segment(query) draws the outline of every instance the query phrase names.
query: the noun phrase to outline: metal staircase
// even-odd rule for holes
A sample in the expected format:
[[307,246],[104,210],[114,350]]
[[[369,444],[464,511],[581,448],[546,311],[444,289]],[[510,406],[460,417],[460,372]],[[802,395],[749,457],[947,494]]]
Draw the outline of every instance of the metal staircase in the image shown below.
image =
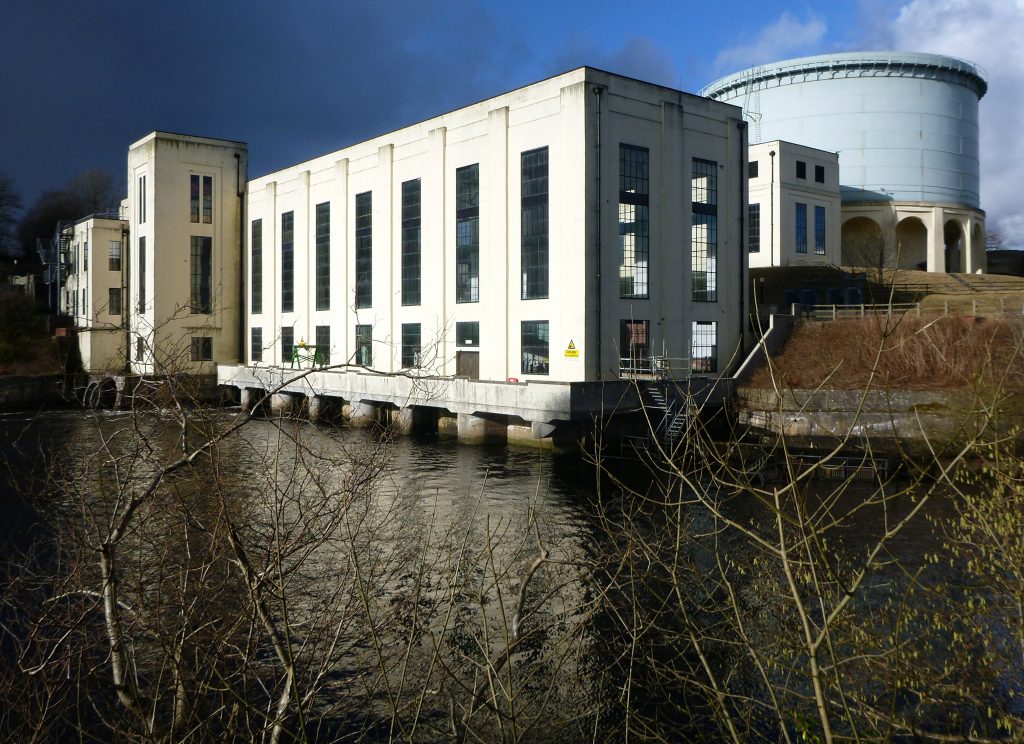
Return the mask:
[[657,424],[653,433],[656,438],[670,447],[674,447],[679,441],[688,428],[689,423],[689,412],[686,398],[669,380],[650,384],[646,389],[647,396],[653,405],[644,406],[654,414],[650,416],[651,422]]

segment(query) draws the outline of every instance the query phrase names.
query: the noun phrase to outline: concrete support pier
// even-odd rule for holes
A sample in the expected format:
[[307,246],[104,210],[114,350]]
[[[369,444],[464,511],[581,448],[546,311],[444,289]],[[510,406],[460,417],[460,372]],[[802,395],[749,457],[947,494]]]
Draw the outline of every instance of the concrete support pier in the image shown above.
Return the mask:
[[242,388],[240,391],[240,404],[243,411],[248,412],[252,412],[255,406],[259,405],[265,394],[263,390],[251,388]]
[[376,407],[372,402],[356,401],[351,401],[346,407],[348,412],[347,417],[351,425],[356,426],[368,426],[374,423],[376,416]]
[[458,413],[457,421],[458,440],[463,443],[474,444],[499,443],[507,441],[507,425],[489,419],[468,414]]
[[315,395],[307,397],[307,414],[308,418],[312,423],[326,418],[330,415],[331,403],[330,399],[325,396]]
[[295,393],[279,392],[272,395],[270,401],[271,412],[278,415],[291,415],[301,404],[301,395]]

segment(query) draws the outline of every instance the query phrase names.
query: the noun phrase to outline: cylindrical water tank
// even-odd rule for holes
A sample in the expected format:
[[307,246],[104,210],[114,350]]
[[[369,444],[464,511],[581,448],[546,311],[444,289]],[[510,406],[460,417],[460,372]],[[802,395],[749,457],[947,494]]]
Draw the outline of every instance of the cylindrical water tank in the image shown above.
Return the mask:
[[854,52],[801,58],[755,67],[721,78],[700,91],[706,97],[742,106],[751,126],[750,142],[784,140],[838,153],[843,203],[888,201],[951,204],[979,208],[978,102],[988,89],[983,71],[972,63],[941,55],[895,52]]

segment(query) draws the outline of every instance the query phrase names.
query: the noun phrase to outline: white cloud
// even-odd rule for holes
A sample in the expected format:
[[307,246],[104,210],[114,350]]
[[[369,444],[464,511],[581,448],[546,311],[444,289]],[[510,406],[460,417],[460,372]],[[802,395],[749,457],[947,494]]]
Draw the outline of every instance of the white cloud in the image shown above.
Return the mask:
[[754,40],[747,43],[726,48],[717,55],[715,62],[716,73],[729,73],[755,65],[778,61],[785,58],[819,51],[827,31],[827,24],[822,18],[810,13],[803,20],[786,11],[775,22],[763,28]]
[[874,41],[888,43],[896,50],[938,53],[965,59],[981,65],[987,73],[989,88],[980,105],[980,128],[982,208],[987,211],[987,227],[999,230],[1010,243],[1024,246],[1024,205],[1019,195],[1024,182],[1024,138],[1020,133],[1024,115],[1024,0],[913,0],[903,6],[885,36]]

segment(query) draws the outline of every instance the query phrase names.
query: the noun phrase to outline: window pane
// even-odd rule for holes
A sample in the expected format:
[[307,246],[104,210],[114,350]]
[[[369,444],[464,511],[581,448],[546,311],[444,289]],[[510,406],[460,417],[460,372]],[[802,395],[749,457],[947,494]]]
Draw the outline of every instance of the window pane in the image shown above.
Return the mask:
[[314,361],[319,360],[319,364],[326,365],[330,364],[331,334],[329,325],[315,326],[315,352]]
[[456,170],[456,303],[479,302],[479,164],[474,164]]
[[294,344],[294,327],[286,327],[281,329],[281,339],[282,365],[290,364],[292,359]]
[[213,180],[212,176],[203,176],[203,222],[208,224],[212,222],[212,214],[213,190],[212,186]]
[[193,223],[199,223],[199,218],[200,184],[200,179],[199,175],[190,175],[190,221]]
[[190,265],[191,287],[191,313],[196,314],[212,314],[212,238],[200,236],[191,236],[191,261]]
[[815,253],[819,255],[824,255],[826,251],[826,211],[824,206],[814,206],[815,220]]
[[212,360],[212,337],[191,337],[191,361],[208,361]]
[[693,321],[692,326],[691,367],[694,373],[710,373],[717,372],[717,323],[712,321]]
[[471,322],[456,322],[456,346],[469,347],[475,347],[479,345],[479,322],[475,321]]
[[121,266],[122,246],[121,241],[109,241],[108,271],[121,271]]
[[262,266],[262,219],[255,219],[251,225],[251,313],[256,314],[262,314],[262,308],[263,271]]
[[360,324],[355,326],[355,337],[356,349],[354,359],[354,364],[367,367],[372,366],[372,326]]
[[415,306],[421,304],[421,185],[420,178],[402,183],[401,262],[402,280],[401,289],[401,305],[406,306]]
[[316,277],[316,310],[330,310],[330,202],[316,205],[315,267]]
[[549,326],[548,321],[523,321],[521,325],[521,370],[522,374],[541,375],[549,375]]
[[281,306],[282,312],[294,312],[294,213],[290,211],[282,214],[281,219]]
[[691,214],[691,297],[693,301],[708,302],[717,301],[717,162],[695,158],[692,163],[691,184]]
[[121,315],[121,288],[110,288],[108,291],[108,311],[110,315]]
[[620,143],[619,153],[620,167],[619,180],[620,184],[618,212],[619,234],[619,272],[620,294],[621,298],[648,299],[649,224],[649,150]]
[[139,287],[138,290],[138,312],[145,312],[147,303],[146,290],[147,276],[146,278],[147,268],[146,263],[147,259],[146,250],[146,237],[139,237],[139,243],[138,250],[139,254],[138,259],[139,268],[138,283]]
[[355,308],[366,308],[371,307],[373,302],[372,291],[372,191],[355,195],[356,278],[355,295]]
[[521,295],[522,299],[548,298],[549,251],[548,202],[548,147],[521,153],[521,262],[522,280]]
[[807,205],[802,203],[795,203],[795,251],[798,253],[807,253]]
[[250,335],[250,359],[254,362],[259,362],[263,360],[263,340],[261,327],[252,327]]
[[421,327],[419,323],[412,324],[402,324],[401,331],[402,335],[401,366],[404,368],[419,367],[421,363],[420,355],[421,353]]
[[753,253],[760,251],[760,203],[750,203],[748,210],[748,252]]

